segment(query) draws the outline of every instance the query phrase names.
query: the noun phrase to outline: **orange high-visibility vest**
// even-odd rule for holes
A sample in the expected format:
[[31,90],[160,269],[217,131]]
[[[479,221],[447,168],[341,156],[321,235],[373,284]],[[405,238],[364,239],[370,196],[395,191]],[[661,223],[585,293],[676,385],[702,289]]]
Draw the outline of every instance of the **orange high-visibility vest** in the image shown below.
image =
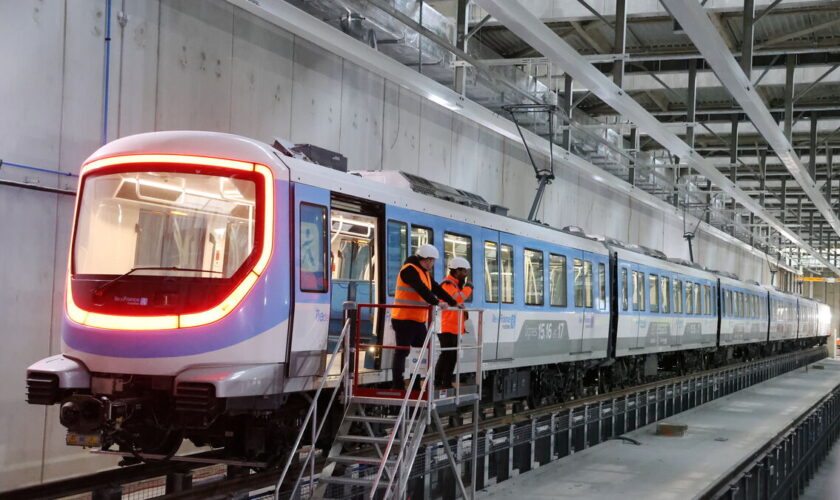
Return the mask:
[[[427,288],[431,289],[431,278],[428,273],[420,267],[411,263],[407,263],[401,268],[397,278],[395,294],[394,305],[427,306],[431,305],[427,301],[408,284],[403,281],[401,277],[402,271],[408,267],[414,267],[417,271],[421,280]],[[428,318],[428,309],[414,309],[392,308],[391,319],[416,321],[425,323]]]
[[[466,313],[461,311],[454,311],[446,310],[442,312],[441,327],[441,332],[447,333],[465,333]],[[458,304],[463,304],[473,291],[472,287],[467,284],[460,290],[455,279],[448,276],[441,284],[442,288],[453,297]],[[461,317],[461,330],[458,332],[459,314]]]

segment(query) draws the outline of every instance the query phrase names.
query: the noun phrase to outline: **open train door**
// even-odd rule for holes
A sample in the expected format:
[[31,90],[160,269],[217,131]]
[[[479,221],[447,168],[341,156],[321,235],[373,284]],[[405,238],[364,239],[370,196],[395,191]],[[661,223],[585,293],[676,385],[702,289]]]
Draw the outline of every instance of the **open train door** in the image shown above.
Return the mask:
[[[381,302],[383,293],[380,285],[385,277],[381,270],[382,254],[384,247],[381,243],[383,236],[381,229],[384,212],[384,205],[333,192],[331,198],[330,228],[331,278],[329,332],[329,345],[331,349],[340,336],[344,325],[344,302],[353,302],[360,304],[376,304]],[[363,343],[376,343],[381,333],[381,311],[362,307],[359,311],[360,319],[360,337]],[[379,353],[364,351],[359,369],[375,369]],[[340,366],[336,363],[333,370],[336,374],[340,372]]]
[[330,192],[325,189],[296,183],[293,190],[293,228],[291,236],[292,246],[292,277],[294,302],[289,359],[289,378],[317,375],[323,372],[325,362],[324,353],[326,349],[330,309],[329,278],[329,236]]

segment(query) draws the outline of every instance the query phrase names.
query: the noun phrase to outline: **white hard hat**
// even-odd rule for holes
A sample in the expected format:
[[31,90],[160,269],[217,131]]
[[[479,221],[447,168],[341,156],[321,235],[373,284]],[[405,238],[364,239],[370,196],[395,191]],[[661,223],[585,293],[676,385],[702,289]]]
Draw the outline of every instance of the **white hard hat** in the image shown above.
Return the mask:
[[436,259],[439,258],[439,253],[437,249],[433,245],[429,244],[425,244],[419,246],[416,251],[415,255],[421,258],[432,258]]
[[467,269],[467,270],[471,269],[470,263],[467,259],[460,257],[455,257],[449,260],[448,269]]

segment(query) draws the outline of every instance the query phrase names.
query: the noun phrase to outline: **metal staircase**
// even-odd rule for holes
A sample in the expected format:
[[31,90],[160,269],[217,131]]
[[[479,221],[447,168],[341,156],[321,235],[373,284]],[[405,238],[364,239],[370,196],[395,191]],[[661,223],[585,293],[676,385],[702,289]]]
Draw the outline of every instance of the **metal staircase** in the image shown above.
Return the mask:
[[[476,379],[479,385],[443,390],[430,390],[434,385],[434,370],[429,368],[427,377],[421,380],[420,368],[424,363],[433,368],[439,348],[435,344],[436,321],[432,321],[409,378],[408,386],[417,390],[386,389],[359,385],[359,353],[371,348],[388,349],[411,349],[406,347],[361,344],[358,327],[359,307],[387,309],[399,306],[348,303],[344,306],[348,316],[340,337],[333,350],[325,373],[329,373],[334,362],[342,356],[339,352],[343,346],[344,364],[326,408],[319,413],[326,416],[340,391],[345,408],[340,426],[317,479],[314,466],[315,446],[326,418],[317,426],[318,400],[328,377],[323,378],[275,489],[275,498],[279,498],[280,489],[295,457],[299,457],[299,447],[308,431],[311,439],[308,451],[300,466],[301,470],[291,490],[290,498],[348,498],[362,495],[371,499],[404,498],[412,466],[426,434],[427,427],[433,424],[444,444],[447,440],[438,410],[472,404],[474,433],[472,460],[476,458],[481,375],[482,311],[477,310],[479,327],[474,345],[465,346],[458,342],[458,373],[460,373],[460,354],[464,349],[476,350]],[[455,473],[462,498],[474,498],[475,476],[472,480],[472,490],[469,495],[460,476]],[[457,471],[458,465],[448,446],[444,446],[450,465]],[[308,488],[302,488],[304,474],[308,475]],[[437,319],[436,308],[430,308],[433,318]],[[351,346],[350,337],[356,337]],[[476,470],[473,462],[473,477]]]

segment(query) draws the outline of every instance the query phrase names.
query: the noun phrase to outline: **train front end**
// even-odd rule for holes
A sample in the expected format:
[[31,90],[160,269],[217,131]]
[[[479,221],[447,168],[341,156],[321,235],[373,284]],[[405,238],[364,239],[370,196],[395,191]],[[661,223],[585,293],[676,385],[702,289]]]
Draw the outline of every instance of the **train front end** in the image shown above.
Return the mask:
[[80,178],[68,268],[62,334],[62,354],[36,362],[27,371],[27,400],[33,404],[60,404],[60,422],[68,429],[67,444],[107,448],[115,444],[123,451],[152,454],[172,454],[185,436],[200,445],[228,446],[244,438],[233,431],[261,405],[260,411],[281,404],[289,311],[288,265],[288,242],[282,235],[289,222],[278,214],[278,207],[288,206],[288,171],[267,146],[225,134],[194,132],[163,132],[127,137],[104,146],[85,163]]

